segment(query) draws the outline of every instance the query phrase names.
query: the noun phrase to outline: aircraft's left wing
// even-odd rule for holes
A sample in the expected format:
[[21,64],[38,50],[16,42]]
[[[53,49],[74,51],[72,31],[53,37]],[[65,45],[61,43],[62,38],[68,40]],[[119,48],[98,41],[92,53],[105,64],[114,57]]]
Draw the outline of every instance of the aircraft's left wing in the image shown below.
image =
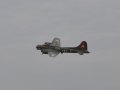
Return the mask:
[[60,43],[60,39],[56,37],[56,38],[53,39],[51,46],[56,46],[60,47],[61,46]]

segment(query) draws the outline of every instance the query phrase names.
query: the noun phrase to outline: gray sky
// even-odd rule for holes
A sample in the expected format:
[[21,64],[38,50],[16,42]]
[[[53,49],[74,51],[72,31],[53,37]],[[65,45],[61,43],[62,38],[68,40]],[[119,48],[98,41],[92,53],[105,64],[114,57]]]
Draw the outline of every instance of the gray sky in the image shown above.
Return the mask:
[[[1,0],[0,3],[0,90],[120,90],[120,55],[119,57],[120,49],[120,17],[120,0]],[[88,47],[91,54],[81,56],[77,54],[67,54],[59,55],[55,58],[51,58],[45,54],[41,56],[41,52],[37,51],[35,47],[37,44],[41,44],[47,41],[52,41],[53,37],[57,37],[61,38],[61,42],[62,46],[77,46],[82,40],[86,40],[88,43]]]

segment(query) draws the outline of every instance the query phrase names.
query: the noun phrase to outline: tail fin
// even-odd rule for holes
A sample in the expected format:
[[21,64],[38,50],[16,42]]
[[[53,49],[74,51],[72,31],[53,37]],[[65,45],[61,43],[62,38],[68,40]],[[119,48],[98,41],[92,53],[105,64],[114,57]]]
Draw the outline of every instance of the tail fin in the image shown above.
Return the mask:
[[77,47],[81,49],[79,50],[87,50],[88,49],[87,44],[87,42],[86,41],[82,41],[80,45]]

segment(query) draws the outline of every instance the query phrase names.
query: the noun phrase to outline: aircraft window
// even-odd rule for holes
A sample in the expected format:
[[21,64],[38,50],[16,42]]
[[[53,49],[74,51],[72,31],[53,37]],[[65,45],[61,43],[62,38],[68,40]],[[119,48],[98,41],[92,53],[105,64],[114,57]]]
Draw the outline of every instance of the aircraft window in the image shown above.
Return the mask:
[[48,46],[44,44],[43,46]]

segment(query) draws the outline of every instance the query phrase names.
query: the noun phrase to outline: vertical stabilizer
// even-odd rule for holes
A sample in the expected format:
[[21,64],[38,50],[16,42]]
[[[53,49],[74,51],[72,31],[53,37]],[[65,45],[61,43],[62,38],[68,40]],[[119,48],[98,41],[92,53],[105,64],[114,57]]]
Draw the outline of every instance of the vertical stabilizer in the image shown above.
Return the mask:
[[88,49],[87,44],[87,42],[86,41],[82,41],[80,45],[78,46],[80,49],[81,50],[87,50]]

